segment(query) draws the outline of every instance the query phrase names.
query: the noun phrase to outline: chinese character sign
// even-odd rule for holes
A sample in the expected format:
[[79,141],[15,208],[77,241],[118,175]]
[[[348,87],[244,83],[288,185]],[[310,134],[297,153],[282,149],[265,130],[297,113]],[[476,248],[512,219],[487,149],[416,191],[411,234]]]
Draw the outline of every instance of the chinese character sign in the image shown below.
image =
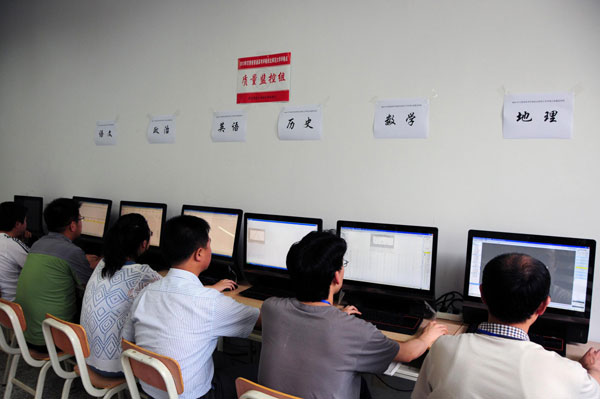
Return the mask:
[[289,106],[282,109],[279,115],[278,126],[278,135],[280,140],[320,140],[322,133],[322,108],[318,105],[309,105],[307,106]]
[[148,127],[147,136],[149,143],[175,143],[175,134],[176,130],[175,117],[173,116],[160,116],[158,117],[153,117],[150,122]]
[[427,99],[423,98],[415,99],[402,99],[381,101],[377,102],[375,111],[374,122],[374,138],[427,138],[429,127],[429,103]]
[[116,145],[117,135],[117,130],[116,121],[99,121],[96,123],[96,127],[94,135],[94,141],[96,145]]
[[572,137],[574,101],[573,93],[563,93],[523,94],[507,94],[504,99],[503,120],[503,138],[560,138],[567,139]]
[[254,57],[240,58],[238,60],[237,103],[282,102],[289,101],[291,53],[281,53]]
[[227,111],[214,112],[211,133],[211,137],[214,142],[242,142],[246,141],[246,137],[247,115],[245,111],[235,110]]

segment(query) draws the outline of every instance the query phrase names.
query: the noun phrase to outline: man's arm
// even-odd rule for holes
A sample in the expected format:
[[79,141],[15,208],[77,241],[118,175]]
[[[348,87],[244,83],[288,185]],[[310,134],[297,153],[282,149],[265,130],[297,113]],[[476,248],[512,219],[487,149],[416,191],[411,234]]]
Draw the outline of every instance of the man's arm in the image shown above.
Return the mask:
[[441,336],[447,334],[448,331],[446,326],[435,321],[431,321],[419,336],[405,342],[399,343],[399,349],[394,361],[401,362],[409,362],[420,356]]
[[590,348],[586,353],[579,361],[582,365],[595,380],[600,384],[600,349],[596,350]]

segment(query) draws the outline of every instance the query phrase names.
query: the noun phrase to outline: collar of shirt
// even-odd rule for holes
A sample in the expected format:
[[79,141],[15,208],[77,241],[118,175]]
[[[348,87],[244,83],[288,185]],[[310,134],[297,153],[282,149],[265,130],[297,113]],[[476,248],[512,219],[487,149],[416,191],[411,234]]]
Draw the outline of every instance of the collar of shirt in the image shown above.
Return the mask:
[[47,236],[50,238],[62,240],[70,242],[72,242],[69,238],[64,235],[64,234],[56,232],[49,232]]
[[199,278],[194,273],[184,270],[176,268],[171,268],[165,277],[175,278],[182,279],[189,281],[197,282],[200,286],[201,284]]
[[530,341],[528,334],[522,329],[506,325],[486,322],[482,322],[478,327],[477,333],[511,339],[525,341]]

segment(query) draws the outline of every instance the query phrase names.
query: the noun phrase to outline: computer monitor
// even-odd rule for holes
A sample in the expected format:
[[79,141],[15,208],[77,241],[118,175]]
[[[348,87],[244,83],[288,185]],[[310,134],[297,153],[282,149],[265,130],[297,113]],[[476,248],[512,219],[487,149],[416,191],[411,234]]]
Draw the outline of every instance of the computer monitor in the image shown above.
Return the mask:
[[481,301],[480,286],[484,266],[496,256],[508,253],[521,253],[529,255],[539,260],[547,266],[551,276],[551,285],[550,292],[551,302],[546,311],[535,324],[545,325],[549,324],[562,325],[566,330],[559,331],[570,341],[587,342],[592,299],[593,277],[596,244],[594,240],[588,239],[549,236],[476,230],[470,230],[468,234],[467,257],[464,285],[464,306],[465,320],[472,323],[475,309],[486,309]]
[[213,260],[229,263],[235,263],[237,260],[237,249],[241,230],[242,214],[242,210],[237,209],[189,205],[182,205],[182,215],[189,215],[202,218],[210,225],[210,231],[211,247]]
[[18,195],[14,195],[14,202],[22,205],[27,208],[27,229],[35,236],[39,237],[44,234],[43,229],[43,198],[41,197]]
[[[322,230],[322,219],[313,218],[247,213],[244,217],[245,232],[244,239],[245,245],[244,272],[250,279],[254,278],[259,280],[263,277],[276,277],[289,279],[286,264],[287,253],[292,245],[300,240],[310,232]],[[262,282],[256,280],[256,285]]]
[[80,204],[80,215],[84,218],[82,222],[82,238],[89,239],[102,239],[107,230],[109,225],[110,213],[113,200],[75,196],[72,198]]
[[166,219],[167,204],[145,202],[121,201],[119,215],[122,216],[126,214],[135,213],[141,214],[146,220],[152,233],[150,240],[150,246],[156,248],[160,246],[162,230]]
[[435,279],[438,229],[434,227],[412,226],[352,221],[337,221],[337,234],[346,241],[348,247],[345,258],[348,262],[344,275],[344,291],[360,296],[361,293],[384,297],[394,297],[421,300],[433,300],[435,295]]

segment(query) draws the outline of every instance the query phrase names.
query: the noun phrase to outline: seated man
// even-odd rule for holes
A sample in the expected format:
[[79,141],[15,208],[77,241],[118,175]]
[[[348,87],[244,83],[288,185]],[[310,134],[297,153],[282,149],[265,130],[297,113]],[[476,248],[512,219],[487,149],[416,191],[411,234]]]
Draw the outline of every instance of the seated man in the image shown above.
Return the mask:
[[578,363],[562,357],[557,354],[529,341],[528,330],[549,304],[550,275],[543,263],[527,255],[521,254],[505,254],[492,259],[484,268],[480,287],[482,299],[488,308],[488,322],[480,324],[477,333],[443,337],[434,344],[425,360],[413,393],[412,398],[466,398],[475,397],[504,398],[600,398],[600,351],[590,349]]
[[[131,308],[130,318],[123,329],[123,337],[146,349],[174,358],[181,367],[184,385],[184,392],[179,398],[190,399],[219,397],[222,392],[216,392],[211,388],[214,371],[212,356],[219,337],[248,337],[259,320],[259,309],[243,305],[219,292],[225,289],[234,289],[235,283],[230,280],[223,280],[209,288],[203,286],[198,277],[210,265],[211,253],[208,223],[202,219],[192,216],[181,216],[170,219],[165,225],[161,247],[163,254],[171,268],[164,278],[148,285],[135,299]],[[142,389],[154,398],[166,398],[167,394],[142,382]]]
[[23,206],[14,202],[5,202],[0,205],[0,289],[1,297],[10,301],[14,301],[16,293],[17,282],[27,256],[29,249],[21,240],[25,235],[27,226],[26,215],[27,209]]
[[47,312],[66,321],[79,322],[79,310],[77,304],[77,288],[81,289],[87,282],[93,271],[87,258],[83,251],[71,242],[80,236],[82,228],[82,219],[79,213],[79,205],[74,199],[60,198],[51,202],[44,210],[44,217],[49,233],[34,243],[28,256],[18,281],[15,301],[22,306],[27,324],[27,328],[24,333],[26,339],[32,348],[42,352],[46,352],[45,343],[41,325]]
[[332,305],[334,295],[341,289],[344,275],[343,258],[347,248],[345,241],[330,232],[311,232],[289,250],[286,262],[297,298],[268,298],[261,307],[262,321],[262,348],[259,367],[259,383],[287,393],[305,398],[335,398],[346,399],[359,398],[361,390],[361,379],[359,373],[383,373],[392,361],[409,361],[419,356],[441,335],[447,332],[446,326],[430,322],[421,335],[408,341],[399,343],[387,338],[372,324],[351,315],[360,312],[353,306],[348,306],[343,311]]

